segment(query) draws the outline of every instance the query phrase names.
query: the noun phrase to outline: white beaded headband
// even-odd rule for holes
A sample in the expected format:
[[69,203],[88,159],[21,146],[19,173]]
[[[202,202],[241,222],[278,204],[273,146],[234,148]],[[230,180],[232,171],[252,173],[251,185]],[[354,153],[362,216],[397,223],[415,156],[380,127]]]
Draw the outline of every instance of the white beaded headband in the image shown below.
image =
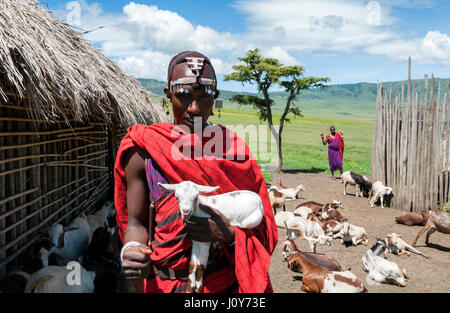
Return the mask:
[[170,92],[175,93],[184,93],[188,95],[189,91],[188,87],[195,85],[199,86],[204,89],[207,94],[216,95],[216,83],[213,79],[203,78],[199,77],[203,71],[205,63],[204,58],[192,57],[186,57],[186,61],[188,66],[196,76],[184,77],[170,82],[169,86]]

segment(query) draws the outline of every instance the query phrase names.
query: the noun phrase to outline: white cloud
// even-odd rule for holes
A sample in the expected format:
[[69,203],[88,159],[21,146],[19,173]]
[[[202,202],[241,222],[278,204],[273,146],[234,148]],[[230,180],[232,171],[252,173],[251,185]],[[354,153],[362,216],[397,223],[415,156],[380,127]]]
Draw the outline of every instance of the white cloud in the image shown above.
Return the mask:
[[[160,9],[154,5],[139,4],[132,2],[123,7],[123,14],[114,14],[103,13],[100,6],[96,3],[88,4],[85,0],[81,0],[81,25],[76,25],[75,30],[87,31],[95,30],[84,35],[86,39],[99,46],[103,53],[115,61],[126,73],[139,77],[150,77],[165,80],[168,64],[173,55],[186,50],[195,50],[207,55],[215,66],[217,75],[227,74],[232,70],[231,57],[235,61],[236,56],[244,54],[246,45],[240,42],[241,38],[230,33],[217,31],[209,27],[193,24],[175,12]],[[57,12],[53,14],[59,18],[67,21],[68,12]]]
[[[234,7],[247,15],[248,31],[239,33],[222,32],[207,26],[194,24],[175,12],[160,9],[154,5],[148,5],[131,2],[123,7],[123,12],[119,14],[111,14],[103,11],[100,5],[80,0],[81,8],[81,23],[78,27],[84,30],[95,30],[83,36],[100,48],[104,54],[116,62],[127,73],[135,76],[165,80],[168,63],[173,55],[184,50],[196,50],[209,56],[219,76],[230,73],[234,64],[238,63],[238,57],[243,57],[248,49],[260,48],[264,56],[278,58],[282,64],[288,65],[301,64],[297,59],[309,54],[314,56],[364,52],[377,55],[384,55],[393,60],[405,60],[410,54],[414,61],[425,64],[450,64],[450,36],[435,30],[428,32],[424,38],[406,38],[388,28],[398,20],[391,14],[390,7],[427,6],[434,6],[439,0],[416,0],[412,2],[401,0],[388,1],[350,0],[345,1],[329,0],[320,1],[310,0],[236,0]],[[54,13],[57,17],[66,20],[68,11]]]
[[429,31],[424,38],[421,43],[422,53],[425,58],[429,58],[431,63],[441,63],[450,64],[450,37],[446,34],[442,34],[438,31]]
[[294,57],[288,54],[283,48],[276,46],[264,51],[263,49],[262,54],[266,57],[275,58],[279,60],[281,64],[290,66],[291,65],[301,65]]
[[442,34],[438,31],[429,31],[424,38],[418,38],[407,40],[401,40],[389,42],[367,48],[368,53],[386,55],[391,59],[397,61],[407,60],[410,55],[414,63],[423,64],[450,64],[450,37],[446,34]]
[[[348,52],[370,44],[374,44],[397,36],[385,28],[379,27],[391,24],[395,19],[389,15],[389,10],[380,8],[380,11],[367,7],[367,3],[360,1],[348,1],[344,2],[332,0],[321,1],[305,0],[298,1],[288,0],[273,1],[265,0],[260,1],[250,0],[239,0],[235,7],[249,15],[248,19],[253,37],[258,38],[267,45],[268,42],[277,42],[277,45],[288,51],[312,52],[317,50],[338,51]],[[369,23],[368,19],[375,16],[378,21],[376,25]]]

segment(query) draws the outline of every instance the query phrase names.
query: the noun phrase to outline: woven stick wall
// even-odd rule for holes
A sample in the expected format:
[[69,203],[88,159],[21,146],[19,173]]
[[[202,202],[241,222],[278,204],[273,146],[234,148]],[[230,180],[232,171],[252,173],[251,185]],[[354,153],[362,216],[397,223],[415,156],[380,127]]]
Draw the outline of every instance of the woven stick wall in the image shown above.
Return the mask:
[[425,94],[420,99],[411,83],[411,59],[409,59],[409,65],[408,86],[402,86],[402,94],[393,97],[392,91],[384,92],[382,84],[378,84],[375,131],[374,132],[372,152],[372,181],[380,180],[387,186],[393,187],[394,197],[391,206],[407,212],[417,212],[424,210],[441,208],[450,201],[450,98],[446,92],[443,97],[440,84],[439,84],[436,92],[434,77],[431,78],[431,87],[425,74]]
[[73,123],[70,129],[62,119],[52,123],[46,123],[30,118],[27,109],[18,102],[17,98],[10,97],[9,103],[0,103],[0,272],[0,276],[18,267],[22,256],[27,255],[31,247],[52,223],[59,222],[66,225],[82,212],[91,213],[108,197],[111,187],[112,156],[108,154],[108,140],[106,123],[100,119],[90,123]]

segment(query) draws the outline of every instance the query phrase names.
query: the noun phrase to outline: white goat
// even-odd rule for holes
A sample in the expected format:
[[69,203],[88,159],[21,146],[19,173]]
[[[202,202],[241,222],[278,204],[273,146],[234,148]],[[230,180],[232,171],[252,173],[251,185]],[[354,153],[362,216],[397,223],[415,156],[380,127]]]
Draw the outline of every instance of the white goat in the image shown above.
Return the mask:
[[384,186],[382,182],[380,181],[376,181],[376,182],[372,184],[372,189],[370,192],[369,203],[371,207],[373,207],[375,202],[376,202],[379,198],[381,203],[381,207],[384,208],[384,203],[383,205],[385,195],[391,195],[392,193],[392,189],[393,188]]
[[366,280],[368,284],[372,284],[372,282],[379,283],[393,284],[404,287],[407,285],[406,278],[408,278],[407,274],[405,269],[402,269],[394,262],[389,261],[381,257],[376,255],[369,249],[366,253],[362,258],[363,268],[368,274]]
[[285,195],[287,200],[288,199],[293,200],[298,199],[298,193],[305,190],[304,186],[301,184],[299,184],[295,189],[293,188],[278,188],[278,191]]
[[115,211],[113,203],[114,202],[108,201],[103,206],[100,210],[91,215],[87,215],[87,221],[90,227],[90,231],[89,242],[90,243],[92,239],[92,237],[96,229],[100,227],[105,227],[109,228],[108,218],[110,218],[114,216],[115,215]]
[[313,213],[313,210],[310,208],[305,206],[301,206],[297,208],[293,211],[293,214],[301,217],[305,219],[307,219],[307,216],[311,213]]
[[278,227],[283,228],[285,227],[284,222],[288,220],[288,219],[295,218],[295,216],[293,212],[287,211],[283,211],[281,212],[280,212],[274,216],[275,222],[277,226]]
[[359,244],[360,243],[364,245],[367,245],[369,241],[368,238],[366,231],[363,227],[356,226],[347,222],[343,222],[345,223],[342,223],[342,228],[339,233],[338,233],[332,237],[335,238],[342,238],[342,244],[347,243],[345,242],[350,242],[355,246]]
[[[83,212],[82,217],[78,217],[73,220],[66,229],[66,231],[60,232],[61,226],[55,225],[53,234],[60,234],[56,245],[49,250],[43,249],[40,250],[42,262],[44,266],[48,266],[48,256],[53,253],[60,255],[64,260],[65,262],[77,260],[86,250],[89,244],[90,234],[91,233],[90,226],[87,221],[86,215]],[[56,239],[53,237],[52,242]]]
[[[32,274],[28,281],[27,285],[25,289],[25,293],[90,293],[94,292],[94,286],[95,272],[86,271],[78,262],[74,261],[71,267],[61,266],[47,266]],[[71,273],[78,269],[80,270],[79,274],[80,274],[78,283],[76,275]],[[74,284],[69,283],[69,279],[74,279]]]
[[305,190],[304,186],[301,184],[300,184],[295,188],[291,188],[282,184],[282,179],[280,178],[278,178],[277,183],[277,190],[285,195],[287,199],[292,200],[298,199],[298,193]]
[[[182,218],[187,222],[192,215],[200,217],[210,217],[210,215],[200,209],[199,204],[205,205],[221,212],[229,221],[230,225],[249,229],[258,226],[263,217],[263,206],[261,198],[257,193],[246,190],[235,191],[208,197],[201,196],[200,193],[210,193],[217,190],[220,186],[212,187],[199,185],[189,181],[184,181],[178,184],[164,184],[158,183],[159,186],[168,191],[174,191],[178,203]],[[199,242],[192,240],[192,247],[191,258],[189,266],[190,271],[188,279],[188,283],[187,292],[199,293],[203,292],[203,273],[207,266],[211,242]]]
[[[308,241],[309,247],[311,252],[316,253],[316,248],[318,243],[322,245],[331,245],[332,238],[326,235],[324,231],[318,223],[314,221],[304,219],[298,216],[294,216],[293,218],[289,218],[284,221],[285,227],[289,237],[293,239],[298,236],[302,239]],[[300,234],[298,235],[293,231],[296,231]]]

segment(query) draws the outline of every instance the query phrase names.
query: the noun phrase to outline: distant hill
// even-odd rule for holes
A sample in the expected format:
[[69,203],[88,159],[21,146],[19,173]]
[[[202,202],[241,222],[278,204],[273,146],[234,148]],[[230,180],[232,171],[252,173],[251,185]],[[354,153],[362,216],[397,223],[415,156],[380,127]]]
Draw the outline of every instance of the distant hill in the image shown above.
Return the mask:
[[[375,117],[375,108],[377,89],[377,84],[373,83],[357,83],[353,84],[349,84],[331,85],[325,88],[305,91],[298,97],[297,104],[301,109],[303,114],[310,115],[317,115],[342,117],[371,118]],[[166,85],[165,82],[152,79],[138,79],[144,87],[161,97],[165,96],[163,90]],[[274,102],[274,110],[281,110],[285,103],[286,99],[286,93],[282,92],[273,92],[270,94]],[[402,89],[402,81],[395,82],[383,82],[383,86],[386,91],[392,89],[393,95],[400,94]],[[225,106],[235,107],[239,105],[227,101],[238,92],[229,91],[221,91]],[[424,79],[412,80],[412,84],[421,98],[424,94]],[[436,78],[435,92],[440,81],[442,93],[448,92],[448,87],[450,83],[450,79],[444,79]],[[407,83],[404,81],[406,94]],[[431,84],[431,79],[428,83]]]

